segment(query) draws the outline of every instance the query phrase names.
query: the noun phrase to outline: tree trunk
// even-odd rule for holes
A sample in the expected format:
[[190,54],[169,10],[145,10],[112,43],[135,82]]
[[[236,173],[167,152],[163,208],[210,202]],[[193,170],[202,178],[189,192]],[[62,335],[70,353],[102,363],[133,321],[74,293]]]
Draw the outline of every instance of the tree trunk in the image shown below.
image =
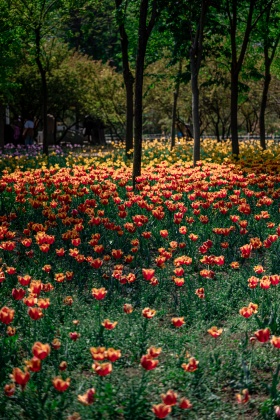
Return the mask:
[[[145,50],[143,45],[139,45],[136,64],[135,89],[135,115],[134,138],[134,145],[133,168],[133,186],[135,189],[136,181],[136,177],[141,176],[141,168],[142,146],[142,105],[143,83],[144,61]],[[138,43],[140,44],[140,39]]]
[[220,142],[220,137],[219,126],[219,122],[216,122],[215,127],[217,142]]
[[[129,63],[128,48],[128,39],[124,23],[124,15],[122,15],[119,20],[119,30],[121,43],[122,55],[123,77],[126,89],[126,123],[125,146],[126,156],[130,157],[129,153],[133,148],[133,122],[134,112],[133,101],[134,97],[133,93],[134,83],[134,78],[130,69]],[[122,6],[122,0],[115,0],[117,14],[122,12],[119,7]]]
[[176,91],[174,91],[173,96],[173,102],[172,119],[171,136],[171,150],[174,148],[175,144],[175,136],[176,120],[177,106],[178,92]]
[[48,133],[47,114],[47,108],[48,96],[47,87],[46,74],[44,70],[42,74],[41,73],[42,86],[43,106],[42,105],[43,119],[43,153],[48,156]]
[[4,137],[5,133],[5,114],[6,106],[1,103],[0,104],[0,147],[3,152],[4,149],[5,141]]
[[133,148],[133,124],[134,110],[133,101],[134,97],[133,92],[134,79],[132,75],[133,74],[130,74],[129,78],[130,79],[125,82],[126,88],[126,125],[125,146],[126,156],[129,157],[129,153]]
[[156,8],[156,0],[153,0],[151,17],[148,26],[146,26],[147,15],[148,13],[149,0],[141,0],[140,7],[138,37],[138,43],[136,63],[135,84],[135,109],[134,132],[134,145],[133,168],[132,174],[133,188],[135,190],[136,182],[136,178],[141,175],[142,142],[142,112],[143,90],[143,83],[144,65],[147,43],[151,32],[154,25],[157,13]]
[[200,159],[200,129],[199,106],[199,99],[198,76],[198,71],[197,66],[195,62],[195,57],[191,56],[191,77],[192,99],[192,108],[193,130],[194,144],[193,157],[193,161],[194,167]]
[[263,89],[261,102],[259,119],[260,139],[260,144],[263,150],[266,150],[265,131],[265,111],[266,109],[268,92],[271,79],[271,75],[269,69],[266,69]]
[[238,73],[233,69],[232,68],[231,77],[231,125],[232,147],[232,154],[236,157],[234,158],[238,159],[239,153],[238,126]]
[[39,27],[35,29],[36,54],[35,58],[41,78],[42,88],[42,106],[43,134],[43,153],[47,155],[48,155],[48,136],[47,113],[47,109],[48,95],[47,86],[46,71],[43,66],[40,58],[41,54],[41,36],[40,27]]

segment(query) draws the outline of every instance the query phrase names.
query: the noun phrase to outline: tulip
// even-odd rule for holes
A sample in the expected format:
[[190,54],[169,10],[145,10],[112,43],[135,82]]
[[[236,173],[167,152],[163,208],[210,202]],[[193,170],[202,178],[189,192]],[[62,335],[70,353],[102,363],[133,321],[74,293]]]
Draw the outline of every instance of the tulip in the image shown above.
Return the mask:
[[271,341],[270,341],[272,345],[276,348],[280,349],[280,337],[272,336],[272,337]]
[[177,397],[178,397],[177,393],[176,393],[172,390],[168,390],[166,394],[161,394],[162,402],[166,405],[167,405],[171,406],[176,405],[177,401]]
[[102,300],[106,297],[107,291],[103,286],[102,288],[96,289],[98,288],[93,288],[92,291],[92,296],[97,300]]
[[65,391],[69,388],[71,380],[68,378],[65,380],[62,379],[61,376],[56,376],[58,377],[53,378],[52,382],[55,389],[60,392],[64,392]]
[[26,367],[24,370],[24,373],[21,369],[17,368],[13,368],[12,377],[15,383],[19,384],[23,390],[25,387],[30,378],[30,374]]
[[102,323],[102,325],[105,329],[110,330],[114,329],[116,326],[118,322],[112,322],[108,319],[105,319]]
[[243,389],[241,393],[236,394],[237,403],[242,404],[244,404],[248,402],[250,398],[249,392],[248,389]]
[[91,405],[94,401],[95,390],[96,389],[92,388],[87,391],[86,392],[86,393],[82,395],[78,395],[78,401],[84,405],[89,406],[87,405]]
[[16,333],[16,328],[9,326],[8,325],[6,332],[7,335],[10,336],[14,336]]
[[142,367],[146,370],[152,370],[156,368],[159,362],[159,361],[154,359],[149,355],[143,355],[141,358],[141,363]]
[[182,367],[185,371],[189,372],[193,372],[198,369],[199,360],[198,362],[194,357],[190,357],[189,362],[188,364],[184,363],[183,362]]
[[67,369],[67,365],[68,366],[66,361],[62,361],[59,365],[59,370],[62,371],[66,370]]
[[153,318],[155,316],[156,312],[156,310],[151,309],[147,307],[143,309],[142,313],[143,317],[144,317],[148,319]]
[[41,360],[38,358],[34,356],[32,359],[24,361],[28,369],[29,370],[33,372],[39,372],[41,369]]
[[151,346],[153,347],[150,347],[147,351],[147,355],[151,357],[151,358],[155,358],[159,356],[162,350],[162,348],[158,348]]
[[1,308],[0,313],[0,322],[1,322],[7,325],[11,323],[12,322],[14,318],[15,310],[9,308],[5,306]]
[[190,409],[192,408],[192,404],[190,402],[187,398],[183,397],[180,401],[179,406],[181,409]]
[[52,342],[51,345],[54,350],[59,350],[61,346],[61,343],[59,339],[55,338]]
[[270,335],[270,329],[268,328],[264,328],[266,329],[261,329],[255,332],[254,334],[258,341],[264,343],[268,341],[269,341]]
[[50,344],[44,344],[40,342],[35,342],[32,348],[32,352],[34,356],[41,360],[45,359],[50,353],[51,349],[49,345]]
[[11,397],[15,393],[16,389],[15,384],[13,383],[9,384],[6,384],[4,387],[4,392],[7,397]]
[[152,410],[157,418],[162,419],[166,418],[171,412],[172,410],[171,406],[166,405],[161,403],[162,404],[154,405],[152,406]]
[[212,327],[206,331],[211,335],[211,336],[215,338],[219,337],[222,333],[223,329],[221,328],[219,329],[215,326]]
[[172,318],[171,320],[174,326],[178,328],[179,327],[180,327],[185,324],[184,317],[179,317],[181,318]]
[[123,305],[123,309],[126,314],[129,314],[133,312],[133,308],[131,304],[127,304],[127,303]]
[[37,320],[43,317],[44,315],[42,311],[43,310],[39,308],[35,308],[31,307],[28,310],[28,315],[29,315],[31,319],[36,320]]
[[77,332],[70,332],[69,335],[70,339],[74,341],[75,341],[80,338],[81,334]]
[[112,372],[112,364],[107,362],[108,363],[102,363],[100,364],[96,362],[92,365],[93,370],[100,376],[106,376]]
[[121,356],[121,352],[120,350],[116,350],[113,348],[108,348],[107,350],[107,354],[106,358],[111,362],[114,362],[118,360]]

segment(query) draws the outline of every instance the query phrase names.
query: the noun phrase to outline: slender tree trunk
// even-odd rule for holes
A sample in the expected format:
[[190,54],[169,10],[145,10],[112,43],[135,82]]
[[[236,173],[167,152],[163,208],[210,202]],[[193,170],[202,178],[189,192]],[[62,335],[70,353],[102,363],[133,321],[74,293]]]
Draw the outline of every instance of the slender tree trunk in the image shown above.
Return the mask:
[[44,71],[41,75],[42,83],[42,87],[43,105],[42,103],[43,115],[43,153],[48,156],[48,133],[47,114],[47,110],[48,94],[47,87],[46,74]]
[[5,141],[4,137],[5,133],[5,114],[6,106],[1,103],[0,104],[0,147],[3,152],[4,149]]
[[271,77],[270,71],[266,68],[264,83],[261,102],[259,118],[260,139],[260,144],[263,150],[266,150],[265,131],[265,112],[267,103],[267,99]]
[[40,58],[41,54],[41,28],[37,27],[35,31],[36,52],[36,56],[35,58],[38,69],[40,73],[42,86],[41,85],[42,91],[42,105],[43,135],[43,153],[48,155],[48,136],[47,113],[48,93],[47,86],[46,71],[43,66]]
[[[125,146],[126,156],[129,157],[129,153],[133,148],[133,127],[134,107],[133,103],[134,97],[134,78],[130,69],[128,51],[128,38],[124,23],[125,13],[120,10],[120,6],[123,4],[123,0],[115,0],[116,7],[117,13],[117,20],[119,20],[119,30],[121,43],[122,55],[123,77],[126,89],[126,123]],[[118,14],[122,14],[119,18]]]
[[147,43],[156,19],[157,13],[157,4],[156,0],[153,0],[152,7],[151,17],[148,25],[146,24],[149,4],[149,0],[141,0],[139,17],[138,40],[135,80],[135,106],[134,113],[135,111],[134,124],[134,145],[133,168],[132,175],[133,187],[135,190],[136,182],[136,178],[141,175],[142,144],[142,113],[143,91],[143,85],[144,65]]
[[174,90],[173,95],[173,101],[172,118],[171,136],[171,150],[174,148],[175,144],[176,119],[177,107],[178,92]]
[[[135,187],[136,182],[136,178],[141,175],[141,169],[142,147],[142,107],[143,85],[144,62],[144,58],[145,50],[144,43],[141,45],[139,45],[136,64],[135,87],[135,113],[134,136],[134,148],[133,171],[133,186]],[[140,38],[138,43],[140,44]]]
[[219,126],[219,122],[216,122],[215,127],[217,142],[220,142],[220,137]]
[[176,124],[177,104],[179,94],[180,86],[180,81],[182,70],[182,60],[179,61],[179,66],[178,71],[176,84],[174,93],[173,94],[173,102],[172,117],[171,136],[171,150],[174,148],[175,144],[175,138]]
[[263,89],[261,102],[259,118],[260,140],[260,144],[263,150],[266,150],[265,133],[265,110],[266,110],[269,87],[271,80],[270,68],[275,56],[276,51],[280,40],[279,28],[276,37],[274,35],[272,44],[269,34],[270,36],[271,34],[270,20],[271,16],[273,3],[272,1],[266,11],[265,19],[264,24],[264,34],[263,38],[264,51],[264,55],[265,73]]
[[198,76],[198,71],[197,66],[195,62],[195,57],[191,57],[191,77],[192,99],[192,108],[193,130],[194,144],[193,157],[193,161],[194,167],[200,159],[200,129],[199,106],[199,99]]
[[133,91],[134,79],[131,74],[128,81],[125,83],[126,87],[126,126],[125,147],[126,155],[130,157],[129,153],[133,148],[133,125],[134,109],[133,102],[134,96]]
[[231,125],[232,147],[232,153],[237,159],[239,155],[239,150],[238,129],[238,73],[234,71],[234,68],[231,73]]

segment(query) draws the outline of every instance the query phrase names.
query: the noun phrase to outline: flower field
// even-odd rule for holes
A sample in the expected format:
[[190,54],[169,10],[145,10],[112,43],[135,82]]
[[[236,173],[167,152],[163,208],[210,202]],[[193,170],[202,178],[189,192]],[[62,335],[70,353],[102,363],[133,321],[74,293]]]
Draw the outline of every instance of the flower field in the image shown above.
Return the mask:
[[144,168],[133,192],[130,163],[123,161],[121,148],[108,152],[101,151],[90,157],[85,153],[52,154],[47,162],[43,156],[21,156],[7,153],[1,158],[0,200],[0,418],[4,420],[25,419],[116,419],[141,420],[158,418],[177,419],[272,419],[280,417],[280,319],[279,315],[280,251],[280,163],[279,146],[271,144],[267,152],[261,152],[255,147],[241,147],[241,159],[236,165],[229,157],[228,144],[216,146],[206,141],[202,153],[203,161],[194,168],[190,162],[190,146],[178,147],[171,153],[163,146],[146,145],[144,149]]

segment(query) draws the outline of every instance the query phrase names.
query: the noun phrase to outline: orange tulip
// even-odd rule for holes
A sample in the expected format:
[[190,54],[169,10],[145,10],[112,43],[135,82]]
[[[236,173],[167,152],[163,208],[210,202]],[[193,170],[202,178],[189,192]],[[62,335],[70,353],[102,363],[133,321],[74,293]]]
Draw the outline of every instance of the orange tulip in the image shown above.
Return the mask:
[[252,316],[254,312],[252,308],[248,307],[244,307],[239,310],[240,315],[246,318],[248,318]]
[[172,410],[171,406],[166,405],[161,403],[162,404],[154,405],[152,406],[152,410],[157,418],[162,419],[166,418],[171,412]]
[[114,329],[116,326],[118,322],[112,322],[108,319],[105,319],[102,323],[102,325],[105,329],[110,330]]
[[97,300],[102,300],[106,297],[107,291],[103,286],[102,288],[96,289],[98,288],[93,288],[92,291],[92,296]]
[[171,406],[176,405],[177,401],[177,397],[178,397],[177,393],[176,393],[172,390],[168,390],[166,394],[161,394],[162,402],[166,405],[167,405]]
[[221,328],[219,329],[215,326],[212,327],[206,331],[211,335],[211,336],[215,338],[219,337],[222,333],[223,329]]
[[0,322],[1,322],[7,325],[11,323],[12,322],[14,318],[15,310],[9,308],[5,306],[1,308],[0,313]]
[[13,371],[11,376],[15,383],[19,384],[22,388],[23,390],[30,378],[30,374],[26,367],[24,370],[24,373],[21,369],[17,368],[13,368]]
[[185,324],[184,317],[176,318],[177,317],[171,319],[171,320],[174,326],[176,327],[180,327]]
[[61,371],[65,371],[67,369],[67,365],[68,366],[66,361],[62,361],[59,365],[59,370]]
[[35,342],[32,348],[32,352],[34,356],[41,360],[45,359],[50,353],[51,349],[49,345],[50,344],[44,344],[40,342]]
[[22,286],[27,286],[30,284],[32,277],[30,275],[26,275],[24,276],[17,276],[17,278],[19,282]]
[[149,355],[143,355],[141,358],[141,363],[142,367],[146,370],[152,370],[156,368],[159,362],[159,361],[154,359]]
[[52,346],[54,350],[59,350],[61,346],[61,343],[59,339],[56,338],[52,341],[51,346]]
[[144,308],[142,312],[143,317],[147,318],[148,319],[153,318],[155,316],[156,312],[156,310],[151,309],[147,307],[148,308]]
[[16,269],[15,267],[7,267],[6,270],[7,274],[11,275],[15,274],[17,270]]
[[176,286],[181,287],[183,286],[185,282],[184,278],[175,277],[174,276],[173,281],[176,285]]
[[153,269],[144,269],[143,267],[142,272],[143,278],[148,281],[149,281],[153,278],[155,274],[155,270]]
[[28,315],[29,315],[31,319],[36,320],[37,320],[43,317],[44,315],[42,311],[42,309],[38,308],[30,307],[28,310]]
[[102,363],[100,364],[96,362],[92,365],[93,370],[100,376],[106,376],[112,372],[112,364],[108,362],[106,363]]
[[269,341],[270,335],[270,329],[268,328],[264,328],[266,329],[261,329],[255,332],[254,334],[258,341],[264,343],[268,341]]
[[147,351],[147,355],[152,358],[155,358],[159,356],[162,350],[162,348],[158,348],[151,346],[153,347],[150,347]]
[[70,332],[69,335],[70,339],[74,341],[75,341],[80,338],[81,334],[77,332]]
[[94,348],[96,347],[91,347],[90,350],[92,357],[95,360],[104,360],[107,356],[106,348],[104,347],[100,347]]
[[272,336],[272,337],[271,341],[270,341],[272,345],[276,348],[280,349],[280,337]]
[[248,402],[250,398],[249,392],[248,389],[243,389],[241,393],[236,394],[237,403],[242,404],[244,404]]
[[86,393],[82,395],[78,395],[78,401],[84,405],[89,406],[87,405],[91,405],[94,401],[95,390],[96,389],[92,388],[87,391],[86,392]]
[[183,397],[180,401],[179,406],[181,409],[190,409],[192,408],[192,404],[191,403],[187,398]]
[[7,335],[10,336],[14,336],[16,333],[16,328],[9,326],[8,325],[6,332]]
[[24,361],[27,367],[27,369],[33,372],[39,372],[41,369],[41,360],[38,358],[34,356],[32,359]]
[[121,352],[120,350],[116,350],[113,348],[108,348],[107,350],[107,354],[106,358],[111,362],[114,362],[118,360],[121,356]]
[[56,376],[58,377],[53,378],[52,382],[55,389],[60,392],[64,392],[65,391],[69,388],[71,380],[68,378],[65,380],[63,380],[61,376]]
[[185,371],[190,372],[194,372],[198,367],[199,361],[197,361],[194,357],[190,357],[189,362],[188,364],[184,363],[183,362],[182,367]]
[[123,305],[123,309],[126,314],[129,314],[133,312],[133,308],[131,304],[127,304],[127,303]]
[[6,384],[4,387],[4,392],[7,397],[11,397],[15,393],[16,389],[15,384],[13,383],[9,384]]
[[49,307],[50,305],[50,299],[48,298],[42,299],[44,298],[40,298],[39,300],[38,298],[37,304],[39,308],[45,309]]

